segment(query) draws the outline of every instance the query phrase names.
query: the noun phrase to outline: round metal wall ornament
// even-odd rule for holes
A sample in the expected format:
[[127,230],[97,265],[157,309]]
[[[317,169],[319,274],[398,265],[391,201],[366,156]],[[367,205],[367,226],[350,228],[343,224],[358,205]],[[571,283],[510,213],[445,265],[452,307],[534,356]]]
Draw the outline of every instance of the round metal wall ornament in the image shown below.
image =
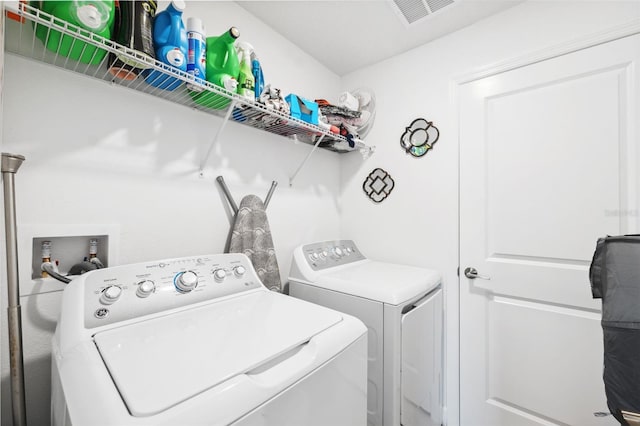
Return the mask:
[[380,168],[376,168],[369,174],[363,183],[363,190],[372,201],[379,203],[383,201],[391,192],[395,185],[394,181],[386,171]]
[[409,127],[406,128],[400,139],[400,144],[406,153],[410,154],[415,157],[422,157],[432,148],[439,138],[439,130],[432,124],[434,123],[422,118],[418,118],[411,123]]

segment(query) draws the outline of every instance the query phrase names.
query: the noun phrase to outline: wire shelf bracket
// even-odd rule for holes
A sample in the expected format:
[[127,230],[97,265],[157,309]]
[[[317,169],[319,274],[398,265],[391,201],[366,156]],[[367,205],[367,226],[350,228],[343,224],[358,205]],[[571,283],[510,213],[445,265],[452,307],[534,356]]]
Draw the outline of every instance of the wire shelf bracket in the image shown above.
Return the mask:
[[204,169],[213,149],[214,146],[218,141],[225,127],[228,122],[232,112],[235,108],[237,101],[233,100],[226,113],[221,124],[216,133],[213,139],[210,143],[205,155],[202,159],[200,164],[199,171],[199,176],[204,178]]

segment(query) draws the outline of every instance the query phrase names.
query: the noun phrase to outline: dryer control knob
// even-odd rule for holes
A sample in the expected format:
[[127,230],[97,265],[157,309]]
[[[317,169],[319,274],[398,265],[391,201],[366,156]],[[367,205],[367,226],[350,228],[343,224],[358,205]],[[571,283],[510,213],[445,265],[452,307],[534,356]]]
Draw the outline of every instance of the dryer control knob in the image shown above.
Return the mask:
[[100,297],[100,303],[105,305],[109,305],[117,301],[121,297],[122,291],[122,287],[115,285],[113,285],[106,288],[102,293]]
[[154,292],[155,288],[155,284],[153,281],[149,280],[145,280],[138,283],[138,287],[136,293],[137,296],[141,298],[145,298],[152,294]]
[[196,273],[192,271],[186,271],[176,276],[174,283],[178,291],[185,293],[192,291],[196,287],[198,283],[198,278]]
[[238,265],[240,266],[237,266],[233,269],[234,273],[237,277],[241,277],[246,273],[246,269],[244,266]]
[[226,277],[226,271],[223,269],[218,269],[213,272],[213,273],[215,281],[220,282],[224,281],[224,280]]

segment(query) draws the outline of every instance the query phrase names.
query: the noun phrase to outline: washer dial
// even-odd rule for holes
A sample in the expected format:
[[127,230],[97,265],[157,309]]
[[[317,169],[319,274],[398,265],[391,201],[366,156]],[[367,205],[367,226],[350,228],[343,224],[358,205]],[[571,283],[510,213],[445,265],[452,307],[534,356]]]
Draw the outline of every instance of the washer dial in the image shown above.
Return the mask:
[[225,280],[226,276],[226,271],[223,269],[216,269],[213,273],[215,281],[217,282],[221,282]]
[[117,285],[112,285],[105,288],[100,297],[100,303],[105,305],[109,305],[117,301],[121,297],[122,293],[122,288]]
[[187,293],[193,290],[197,286],[198,282],[198,278],[196,273],[192,271],[186,271],[177,275],[174,280],[174,283],[177,290],[183,293]]
[[136,290],[136,295],[141,298],[145,298],[152,294],[155,290],[155,284],[153,281],[149,280],[145,280],[138,283],[137,292]]

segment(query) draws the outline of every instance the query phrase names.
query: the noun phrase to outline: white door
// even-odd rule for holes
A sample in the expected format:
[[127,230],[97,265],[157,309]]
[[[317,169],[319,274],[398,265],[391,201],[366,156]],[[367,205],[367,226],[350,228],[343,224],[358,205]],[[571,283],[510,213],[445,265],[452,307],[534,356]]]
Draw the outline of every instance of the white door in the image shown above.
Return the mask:
[[[603,355],[600,302],[591,298],[588,269],[598,237],[639,231],[638,137],[640,94],[640,35],[635,35],[463,84],[460,88],[460,363],[461,426],[576,425],[617,425],[612,416],[602,417],[593,413],[608,412],[602,379]],[[490,279],[464,277],[466,267],[476,268],[478,274]]]

